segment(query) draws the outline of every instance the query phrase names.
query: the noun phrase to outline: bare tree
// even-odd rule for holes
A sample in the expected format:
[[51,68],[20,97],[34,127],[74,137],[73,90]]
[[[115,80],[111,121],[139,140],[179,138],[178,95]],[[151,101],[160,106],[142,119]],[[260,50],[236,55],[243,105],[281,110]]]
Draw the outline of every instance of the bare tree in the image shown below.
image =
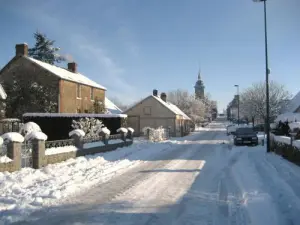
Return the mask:
[[193,120],[194,122],[198,123],[204,120],[204,119],[206,115],[206,106],[204,102],[204,101],[196,99],[194,95],[189,94],[188,91],[187,91],[179,89],[172,91],[168,92],[168,101],[174,104]]
[[[253,85],[240,94],[240,107],[241,113],[245,116],[249,118],[255,118],[264,119],[266,116],[266,91],[264,82],[253,83]],[[272,118],[278,115],[283,107],[286,107],[286,105],[291,96],[284,86],[272,80],[269,85],[269,95],[270,117]]]

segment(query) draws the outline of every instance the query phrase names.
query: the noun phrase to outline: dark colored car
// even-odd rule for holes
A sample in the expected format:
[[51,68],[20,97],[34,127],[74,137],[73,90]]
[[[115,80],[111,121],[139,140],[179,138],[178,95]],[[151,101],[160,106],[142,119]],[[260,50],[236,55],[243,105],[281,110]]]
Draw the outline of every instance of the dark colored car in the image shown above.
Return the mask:
[[265,124],[256,124],[253,128],[254,131],[259,132],[264,132],[265,130]]
[[246,127],[242,127],[244,128],[238,128],[236,131],[234,139],[234,144],[237,145],[258,145],[258,141],[257,132],[255,132],[252,128]]

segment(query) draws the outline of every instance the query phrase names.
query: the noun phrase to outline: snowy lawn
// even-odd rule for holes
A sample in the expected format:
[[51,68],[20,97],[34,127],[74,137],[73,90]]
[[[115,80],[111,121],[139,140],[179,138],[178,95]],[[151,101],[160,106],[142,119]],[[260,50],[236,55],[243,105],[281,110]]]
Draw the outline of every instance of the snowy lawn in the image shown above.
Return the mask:
[[[184,138],[176,138],[178,139],[156,143],[148,142],[142,139],[137,139],[132,146],[121,148],[111,152],[70,159],[64,162],[47,166],[37,170],[29,168],[23,168],[22,170],[11,173],[5,172],[0,174],[0,220],[9,221],[17,220],[42,207],[47,205],[58,204],[63,198],[79,192],[99,183],[107,181],[117,174],[124,172],[126,168],[136,165],[141,162],[150,158],[154,154],[169,149],[176,144],[180,144],[180,140],[184,140]],[[57,149],[47,149],[47,154],[54,154]],[[193,137],[191,135],[188,139]],[[75,147],[73,150],[76,151]]]

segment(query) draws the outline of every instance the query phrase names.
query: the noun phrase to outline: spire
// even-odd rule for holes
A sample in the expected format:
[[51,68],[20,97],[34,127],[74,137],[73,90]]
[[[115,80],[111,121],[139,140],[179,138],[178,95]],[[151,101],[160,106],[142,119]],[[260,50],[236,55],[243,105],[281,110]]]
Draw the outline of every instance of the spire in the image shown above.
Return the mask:
[[201,69],[199,67],[198,76],[198,80],[201,80]]

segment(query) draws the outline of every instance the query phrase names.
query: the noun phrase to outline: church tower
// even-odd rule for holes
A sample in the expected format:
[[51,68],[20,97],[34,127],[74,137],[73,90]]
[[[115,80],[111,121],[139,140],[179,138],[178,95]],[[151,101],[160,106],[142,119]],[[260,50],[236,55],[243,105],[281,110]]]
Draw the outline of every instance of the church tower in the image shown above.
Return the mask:
[[201,76],[200,71],[199,69],[198,75],[198,79],[194,87],[195,89],[195,95],[196,99],[202,99],[200,100],[204,99],[205,95],[204,97],[204,91],[205,87],[202,80],[201,81]]

